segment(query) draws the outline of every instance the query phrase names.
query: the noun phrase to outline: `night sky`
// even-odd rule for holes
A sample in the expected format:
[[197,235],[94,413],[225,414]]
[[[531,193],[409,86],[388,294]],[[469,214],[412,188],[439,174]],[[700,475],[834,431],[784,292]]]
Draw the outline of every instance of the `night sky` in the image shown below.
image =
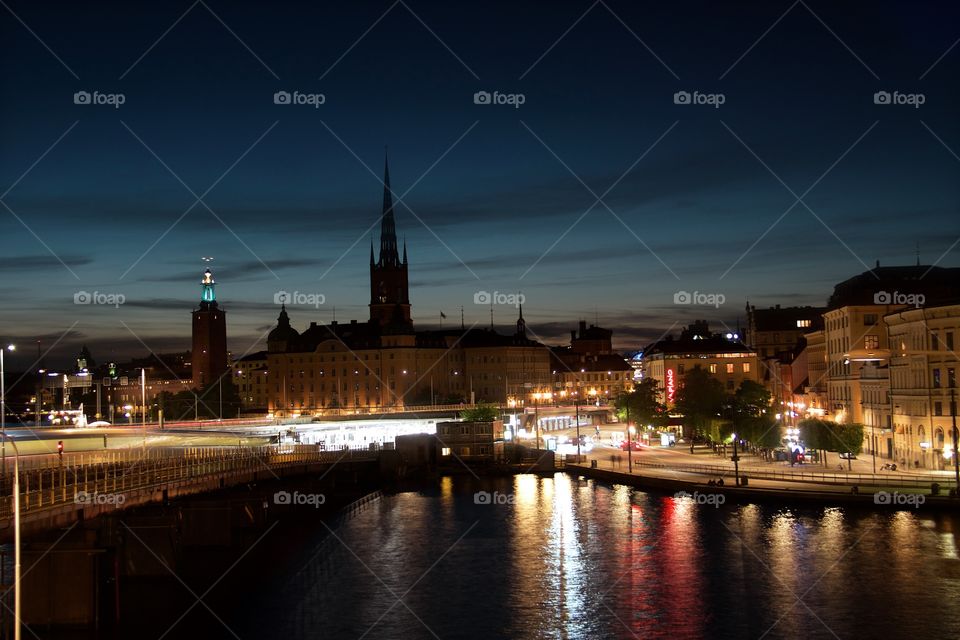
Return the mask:
[[[528,328],[545,341],[562,341],[580,318],[614,329],[618,348],[640,347],[675,326],[703,317],[719,328],[743,321],[744,304],[823,305],[835,284],[874,265],[914,264],[918,243],[922,263],[959,267],[960,107],[960,8],[949,2],[422,2],[54,2],[4,0],[0,9],[3,99],[0,103],[0,291],[3,301],[1,336],[25,349],[8,368],[30,367],[37,337],[53,363],[89,344],[98,361],[190,348],[190,309],[199,301],[203,256],[211,256],[219,300],[228,312],[229,347],[237,356],[258,349],[278,313],[276,291],[324,295],[324,305],[290,307],[293,325],[367,318],[369,241],[380,216],[384,146],[388,146],[399,233],[408,243],[414,321],[418,327],[458,324],[461,305],[468,325],[490,323],[490,307],[473,303],[476,292],[524,293]],[[723,294],[722,307],[674,305],[676,291]],[[523,105],[473,103],[477,91],[522,94]],[[323,105],[273,103],[277,91],[324,95]],[[123,305],[73,303],[80,292],[125,296]],[[74,104],[74,94],[122,94],[123,104]],[[878,90],[911,102],[920,93],[924,104],[874,104]],[[516,308],[494,305],[496,324],[513,323]],[[724,104],[674,104],[680,90],[699,98]]]

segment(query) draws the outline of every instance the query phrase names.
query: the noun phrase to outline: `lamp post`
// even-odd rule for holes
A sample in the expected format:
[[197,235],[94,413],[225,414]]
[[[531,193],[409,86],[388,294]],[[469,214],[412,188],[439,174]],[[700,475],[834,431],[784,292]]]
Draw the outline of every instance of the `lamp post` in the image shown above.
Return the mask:
[[739,476],[739,471],[738,467],[739,457],[737,453],[737,441],[738,437],[735,432],[732,437],[733,437],[733,454],[731,459],[734,463],[735,467],[735,485],[738,486],[740,485]]
[[580,462],[581,448],[580,432],[579,415],[579,400],[578,389],[574,392],[575,406],[575,422],[576,426],[577,448],[577,459],[578,463]]
[[955,495],[960,496],[960,448],[958,448],[960,437],[957,430],[956,417],[957,410],[955,395],[955,380],[951,380],[951,406],[952,428],[954,451],[953,450],[956,491]]
[[5,414],[5,379],[4,356],[4,351],[15,351],[15,345],[9,344],[0,350],[0,430],[2,430],[3,442],[2,447],[2,474],[3,482],[5,483],[6,474],[5,459],[6,429]]
[[[14,463],[13,490],[12,494],[14,523],[14,581],[13,585],[14,591],[14,640],[21,640],[21,543],[19,477],[19,451],[15,441],[11,438],[10,440],[15,452]],[[4,432],[2,438],[4,446],[8,437]]]

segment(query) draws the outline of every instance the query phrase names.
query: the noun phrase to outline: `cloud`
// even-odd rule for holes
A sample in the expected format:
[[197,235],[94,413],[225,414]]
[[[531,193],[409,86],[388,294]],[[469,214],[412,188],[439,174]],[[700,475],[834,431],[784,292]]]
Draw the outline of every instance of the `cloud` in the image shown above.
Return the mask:
[[0,272],[9,273],[13,272],[58,269],[63,269],[63,263],[72,268],[91,264],[94,260],[88,256],[68,255],[61,255],[59,260],[55,256],[48,254],[34,254],[30,255],[10,256],[0,256]]

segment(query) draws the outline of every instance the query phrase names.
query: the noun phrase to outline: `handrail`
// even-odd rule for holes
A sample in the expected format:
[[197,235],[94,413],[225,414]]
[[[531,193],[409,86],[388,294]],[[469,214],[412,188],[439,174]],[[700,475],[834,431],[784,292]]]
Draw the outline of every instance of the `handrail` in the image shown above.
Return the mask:
[[[20,469],[20,491],[21,513],[25,515],[69,504],[123,504],[127,492],[162,488],[175,484],[200,482],[208,479],[258,471],[270,472],[290,466],[376,460],[379,452],[366,449],[321,450],[315,445],[263,445],[251,447],[202,447],[114,450],[93,456],[78,454],[72,459],[65,459],[63,465],[57,462]],[[12,495],[0,496],[0,519],[10,517],[13,511]]]
[[[762,479],[795,482],[871,486],[929,487],[933,483],[938,483],[945,489],[954,485],[955,481],[950,478],[933,477],[925,479],[895,475],[820,472],[763,470],[742,466],[739,471],[740,475],[753,479]],[[694,465],[653,463],[634,461],[633,466],[638,467],[697,474],[728,476],[734,474],[734,468],[720,465]]]

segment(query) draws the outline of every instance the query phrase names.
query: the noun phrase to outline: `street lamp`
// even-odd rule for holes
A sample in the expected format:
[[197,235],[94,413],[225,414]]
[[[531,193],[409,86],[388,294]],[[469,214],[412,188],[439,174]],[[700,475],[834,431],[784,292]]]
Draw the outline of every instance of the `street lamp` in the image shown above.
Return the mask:
[[7,351],[13,352],[15,349],[15,345],[9,344],[0,350],[0,430],[2,430],[3,441],[2,448],[2,474],[4,484],[5,482],[5,449],[6,437],[5,406],[5,380],[4,357],[4,352]]

